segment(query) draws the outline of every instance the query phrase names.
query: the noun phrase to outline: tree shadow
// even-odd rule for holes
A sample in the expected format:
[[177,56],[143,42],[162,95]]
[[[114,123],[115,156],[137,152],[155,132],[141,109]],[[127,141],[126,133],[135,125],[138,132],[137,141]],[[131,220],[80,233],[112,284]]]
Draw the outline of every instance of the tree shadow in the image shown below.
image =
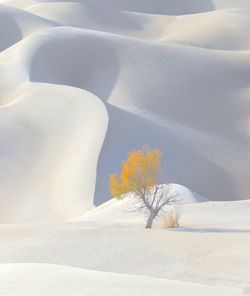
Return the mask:
[[201,228],[185,227],[182,227],[178,228],[172,229],[172,231],[181,232],[185,232],[202,233],[249,233],[250,235],[250,229],[243,229],[225,228]]
[[10,47],[19,41],[22,40],[23,36],[21,31],[18,25],[11,17],[11,16],[6,15],[1,12],[0,15],[0,52],[1,52]]

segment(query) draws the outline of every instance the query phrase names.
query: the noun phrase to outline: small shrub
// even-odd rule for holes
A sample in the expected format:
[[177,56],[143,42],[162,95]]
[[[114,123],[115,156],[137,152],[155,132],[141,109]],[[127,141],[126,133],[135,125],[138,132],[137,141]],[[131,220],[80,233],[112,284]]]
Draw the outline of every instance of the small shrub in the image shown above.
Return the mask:
[[180,213],[181,215],[180,209],[169,209],[165,214],[163,218],[163,227],[166,228],[175,228],[179,227],[180,219]]

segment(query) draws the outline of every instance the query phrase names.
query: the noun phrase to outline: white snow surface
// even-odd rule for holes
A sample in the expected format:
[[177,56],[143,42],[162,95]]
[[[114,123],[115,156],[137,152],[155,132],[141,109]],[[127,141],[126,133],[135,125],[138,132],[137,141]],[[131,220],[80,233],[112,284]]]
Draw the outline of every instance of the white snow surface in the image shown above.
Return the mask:
[[[234,295],[250,295],[250,181],[250,110],[249,106],[250,86],[250,0],[7,0],[0,0],[0,239],[0,295],[8,296],[51,295],[108,295],[157,295]],[[110,198],[108,190],[108,175],[117,171],[131,149],[138,148],[144,144],[160,148],[163,153],[163,182],[171,182],[182,197],[180,227],[175,229],[164,229],[160,219],[152,230],[144,230],[145,218],[134,211],[129,198],[121,201]]]

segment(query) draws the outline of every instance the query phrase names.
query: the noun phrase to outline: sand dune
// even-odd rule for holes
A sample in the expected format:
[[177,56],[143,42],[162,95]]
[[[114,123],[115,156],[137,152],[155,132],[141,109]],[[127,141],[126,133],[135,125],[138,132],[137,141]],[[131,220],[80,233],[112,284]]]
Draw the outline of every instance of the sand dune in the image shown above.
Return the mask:
[[15,101],[1,108],[0,127],[0,137],[1,147],[0,164],[1,168],[0,173],[2,182],[1,189],[1,210],[0,221],[4,223],[15,223],[29,221],[62,221],[79,215],[93,206],[96,169],[99,152],[106,132],[107,122],[107,116],[105,108],[99,99],[92,95],[79,89],[60,86],[33,84],[28,84],[22,89],[22,94],[15,98]]
[[[166,16],[138,13],[131,12],[131,11],[117,10],[104,7],[101,11],[95,6],[87,6],[83,3],[61,3],[53,2],[51,3],[42,3],[31,7],[29,11],[44,18],[52,20],[68,26],[79,27],[92,30],[107,32],[155,41],[170,41],[179,42],[188,45],[215,49],[232,50],[250,50],[250,44],[248,38],[248,29],[250,21],[248,9],[227,9],[194,15],[174,16]],[[196,28],[198,24],[200,29]]]
[[[186,13],[185,4],[178,2],[174,5],[170,1],[152,5],[147,2],[143,4],[139,1],[133,3],[128,1],[109,2],[105,9],[98,9],[100,2],[76,1],[71,2],[43,1],[1,2],[9,5],[18,6],[27,10],[13,8],[1,5],[1,11],[18,27],[10,29],[13,40],[4,39],[2,52],[0,58],[0,70],[2,77],[0,84],[2,112],[15,113],[16,102],[22,105],[22,97],[33,96],[29,109],[30,114],[38,99],[35,90],[39,89],[39,97],[46,96],[48,100],[61,96],[61,92],[68,92],[66,100],[73,99],[71,93],[79,93],[79,97],[83,97],[86,90],[100,98],[106,105],[109,115],[109,128],[101,151],[97,172],[97,182],[82,181],[83,188],[89,183],[87,192],[95,192],[95,200],[92,193],[87,197],[83,197],[84,189],[72,194],[72,200],[77,200],[82,193],[82,205],[87,200],[91,203],[99,204],[108,199],[108,176],[110,172],[118,170],[121,162],[126,156],[129,150],[147,143],[160,148],[165,155],[164,180],[179,183],[212,200],[231,200],[248,198],[249,188],[249,158],[248,97],[249,91],[248,82],[250,58],[248,39],[249,17],[249,6],[243,1],[239,3],[218,1],[214,2],[214,9],[207,9],[206,3],[187,3],[188,8],[197,10],[195,14],[176,16],[145,14],[150,7],[183,10],[181,14]],[[16,182],[22,184],[20,191],[26,196],[27,203],[32,195],[36,195],[37,205],[44,202],[44,194],[38,194],[51,186],[48,181],[39,185],[27,176],[17,180],[17,174],[10,168],[14,175],[6,174],[9,184],[0,189],[1,194],[11,201],[15,191],[7,189]],[[46,214],[38,219],[35,214],[28,218],[24,215],[23,221],[54,219],[52,203],[58,220],[57,202],[50,202],[50,196],[61,195],[54,192],[47,196],[44,206]],[[100,127],[96,151],[93,155],[95,168],[105,128]],[[10,160],[2,166],[7,173],[10,162],[21,170],[26,170],[11,153]],[[96,129],[95,111],[89,111],[89,115],[94,118],[89,130]],[[69,211],[61,217],[72,217],[81,211]],[[79,178],[90,180],[82,172],[83,168],[79,167]],[[71,126],[62,120],[61,124],[63,133],[63,126]],[[3,118],[4,133],[8,124]],[[204,13],[200,14],[197,8],[202,6]],[[72,151],[80,151],[80,147],[72,147]],[[81,130],[88,129],[86,125],[81,124]],[[84,153],[82,149],[83,158],[92,155]],[[201,23],[201,29],[197,28],[197,23]],[[67,132],[75,134],[69,127]],[[38,175],[44,175],[44,168]],[[50,108],[57,112],[51,103]],[[38,192],[32,191],[39,186]],[[71,87],[83,89],[77,91]],[[23,207],[30,208],[23,202]],[[65,27],[71,25],[79,28]],[[27,189],[26,182],[31,185]],[[58,143],[59,151],[62,144]],[[55,174],[60,174],[55,168]]]
[[248,9],[237,10],[231,9],[226,9],[224,10],[219,10],[211,12],[193,15],[182,16],[176,17],[172,23],[168,26],[166,26],[166,30],[162,35],[162,41],[166,42],[169,41],[178,42],[187,45],[222,50],[250,50],[250,44],[247,36],[249,31],[250,23],[250,15]]
[[74,2],[76,3],[70,2],[60,3],[56,2],[48,3],[47,2],[31,6],[28,10],[36,15],[44,17],[44,18],[56,21],[64,25],[83,28],[92,30],[101,31],[133,37],[154,40],[161,37],[166,26],[171,23],[174,18],[173,16],[166,16],[152,15],[121,10],[117,10],[109,7],[104,7],[100,10],[94,6],[89,6],[84,3]]
[[[0,202],[0,295],[7,295],[162,295],[248,295],[250,290],[249,232],[250,148],[249,108],[250,46],[249,36],[250,20],[250,0],[60,0],[0,0]],[[145,219],[132,210],[130,201],[109,200],[108,177],[111,172],[117,172],[130,150],[145,144],[160,148],[164,152],[162,182],[173,182],[184,198],[179,229],[163,229],[161,220],[156,221],[153,231],[144,231]]]
[[[109,226],[112,227],[117,226],[134,227],[136,226],[143,227],[145,223],[145,217],[137,213],[134,208],[134,203],[133,194],[128,194],[125,199],[121,200],[112,199],[102,204],[94,209],[89,211],[82,216],[72,220],[73,221],[83,222],[92,225],[90,226],[96,225],[99,227],[105,227]],[[205,198],[191,191],[187,188],[183,186],[176,184],[172,184],[172,191],[176,194],[178,201],[182,206],[186,204],[199,202],[203,202],[207,201]],[[155,223],[160,227],[162,227],[162,217]],[[109,218],[112,217],[112,219]]]
[[16,6],[24,8],[28,8],[35,5],[43,3],[59,2],[64,3],[70,2],[73,3],[81,3],[88,7],[93,7],[97,8],[100,7],[106,7],[113,8],[119,10],[132,11],[145,13],[150,14],[175,15],[192,14],[201,12],[205,12],[214,10],[226,8],[250,8],[249,0],[238,0],[237,2],[234,0],[203,0],[202,2],[198,0],[190,0],[186,2],[179,0],[157,0],[153,2],[149,0],[134,0],[136,1],[128,0],[104,0],[106,1],[98,0],[70,0],[72,1],[64,0],[59,1],[57,0],[2,0],[2,2],[8,5]]
[[[250,221],[249,214],[250,204],[249,200],[244,201],[222,202],[208,202],[202,197],[181,186],[177,185],[175,189],[178,194],[178,198],[181,203],[178,207],[180,214],[180,225],[185,231],[185,227],[187,227],[187,231],[191,230],[205,232],[221,232],[226,231],[230,232],[237,231],[244,231],[248,232]],[[136,227],[140,228],[145,225],[145,218],[137,213],[134,209],[133,201],[128,196],[127,199],[121,200],[112,199],[89,211],[77,219],[71,220],[74,222],[81,222],[85,225],[99,227],[127,227],[132,228]],[[155,227],[162,228],[163,224],[162,216],[155,223]]]
[[[248,111],[246,107],[246,101],[248,93],[247,81],[250,58],[249,52],[231,52],[211,51],[207,49],[199,49],[174,43],[163,45],[113,35],[109,34],[70,28],[54,28],[32,36],[16,46],[22,52],[23,58],[19,66],[21,71],[26,68],[26,76],[22,78],[37,82],[67,85],[85,89],[95,94],[105,102],[140,115],[147,114],[147,118],[159,125],[165,124],[165,134],[171,127],[171,122],[178,127],[181,139],[177,132],[175,136],[182,142],[185,137],[188,143],[184,145],[186,152],[191,149],[197,154],[218,166],[225,171],[224,179],[229,178],[234,190],[228,190],[228,185],[220,186],[218,196],[214,196],[213,187],[207,188],[206,184],[201,185],[194,178],[192,183],[186,179],[182,169],[177,177],[172,176],[172,180],[182,184],[211,199],[236,199],[247,198],[249,169],[244,165],[249,158],[248,139]],[[110,149],[110,154],[106,156],[117,170],[123,158],[113,160],[111,156],[113,149]],[[154,128],[150,128],[147,137],[142,140],[147,143],[156,142],[151,139],[159,137],[153,134]],[[165,143],[159,144],[161,149],[168,155],[171,138],[166,138]],[[191,162],[190,157],[186,157],[185,161],[190,163],[198,172],[199,164],[198,159]],[[216,169],[207,175],[204,171],[203,179],[213,178]],[[134,147],[133,140],[125,139],[129,146],[127,151]],[[136,133],[143,133],[135,120]],[[223,78],[219,82],[212,72]],[[112,130],[112,123],[117,128],[117,122],[112,122],[109,129]],[[212,142],[214,149],[206,149]],[[108,116],[112,117],[112,112],[120,112],[113,109]],[[173,160],[175,156],[170,154],[168,158]],[[9,55],[14,54],[14,47]],[[173,166],[180,167],[176,162]],[[207,71],[201,71],[205,66]],[[67,58],[71,52],[71,59]],[[99,167],[102,173],[103,168]],[[152,59],[154,63],[149,63]]]
[[47,20],[29,13],[22,10],[17,9],[8,7],[0,4],[0,37],[1,41],[0,46],[0,52],[8,48],[14,44],[21,40],[27,36],[36,32],[44,28],[48,28],[54,26],[55,22]]

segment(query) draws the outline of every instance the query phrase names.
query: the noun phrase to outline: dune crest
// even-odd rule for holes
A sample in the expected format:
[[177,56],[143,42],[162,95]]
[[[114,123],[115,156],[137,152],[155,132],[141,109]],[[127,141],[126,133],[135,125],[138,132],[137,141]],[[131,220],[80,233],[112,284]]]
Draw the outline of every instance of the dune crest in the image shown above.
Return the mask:
[[[126,296],[206,296],[247,296],[250,291],[250,199],[250,103],[250,0],[0,0],[0,262],[0,295],[7,296]],[[109,198],[109,175],[120,171],[120,166],[132,149],[138,149],[146,144],[162,151],[162,174],[159,182],[172,184],[179,203],[158,213],[152,229],[145,229],[147,218],[136,206],[131,191],[121,200]]]
[[[69,189],[52,189],[50,195],[42,191],[60,187],[60,178],[54,183],[53,179],[39,183],[28,175],[20,177],[18,171],[26,170],[11,153],[10,160],[3,162],[2,177],[9,180],[7,185],[0,188],[1,195],[11,202],[15,192],[11,185],[17,183],[25,201],[21,207],[29,209],[29,200],[35,203],[33,217],[18,217],[17,221],[41,221],[73,218],[83,211],[85,203],[98,205],[109,199],[108,186],[108,174],[117,170],[129,151],[146,143],[160,148],[165,156],[164,171],[165,180],[181,184],[210,200],[227,200],[248,199],[249,188],[248,176],[250,172],[247,164],[250,160],[249,145],[249,117],[248,98],[249,92],[250,46],[248,42],[249,14],[250,5],[244,0],[238,2],[217,0],[203,2],[191,0],[186,3],[159,0],[153,4],[149,1],[98,1],[6,1],[1,1],[0,12],[5,16],[1,19],[11,32],[11,39],[5,37],[0,56],[0,70],[1,110],[4,115],[1,132],[7,138],[6,126],[11,125],[6,118],[15,111],[17,104],[29,110],[24,116],[27,122],[38,104],[57,118],[61,118],[61,140],[57,142],[60,148],[71,136],[76,146],[60,158],[64,167],[64,156],[79,163],[79,174],[76,179],[76,168],[68,169],[67,177],[78,180],[78,185],[71,184],[68,188],[81,187],[72,191],[72,208],[68,199]],[[72,117],[59,108],[60,96],[66,102],[74,100],[79,106]],[[84,141],[81,137],[88,129],[93,135],[93,152],[85,152]],[[84,158],[90,158],[93,172],[87,176],[81,164]],[[104,140],[108,120],[103,107],[95,96],[102,100],[108,112],[109,126]],[[29,163],[34,161],[28,152],[22,156]],[[26,143],[33,143],[33,134],[26,134]],[[64,201],[69,213],[59,214]],[[57,178],[61,173],[59,167],[52,170]],[[47,125],[37,130],[38,138],[43,128],[49,129],[49,119]],[[39,179],[50,166],[40,169]],[[17,132],[12,141],[21,137]],[[58,109],[55,104],[54,99],[58,100]],[[14,221],[17,214],[11,213]],[[70,120],[64,122],[64,115]],[[89,119],[84,122],[85,114]],[[230,24],[235,24],[232,31]],[[74,123],[79,116],[79,123]],[[44,163],[49,163],[49,157]]]

